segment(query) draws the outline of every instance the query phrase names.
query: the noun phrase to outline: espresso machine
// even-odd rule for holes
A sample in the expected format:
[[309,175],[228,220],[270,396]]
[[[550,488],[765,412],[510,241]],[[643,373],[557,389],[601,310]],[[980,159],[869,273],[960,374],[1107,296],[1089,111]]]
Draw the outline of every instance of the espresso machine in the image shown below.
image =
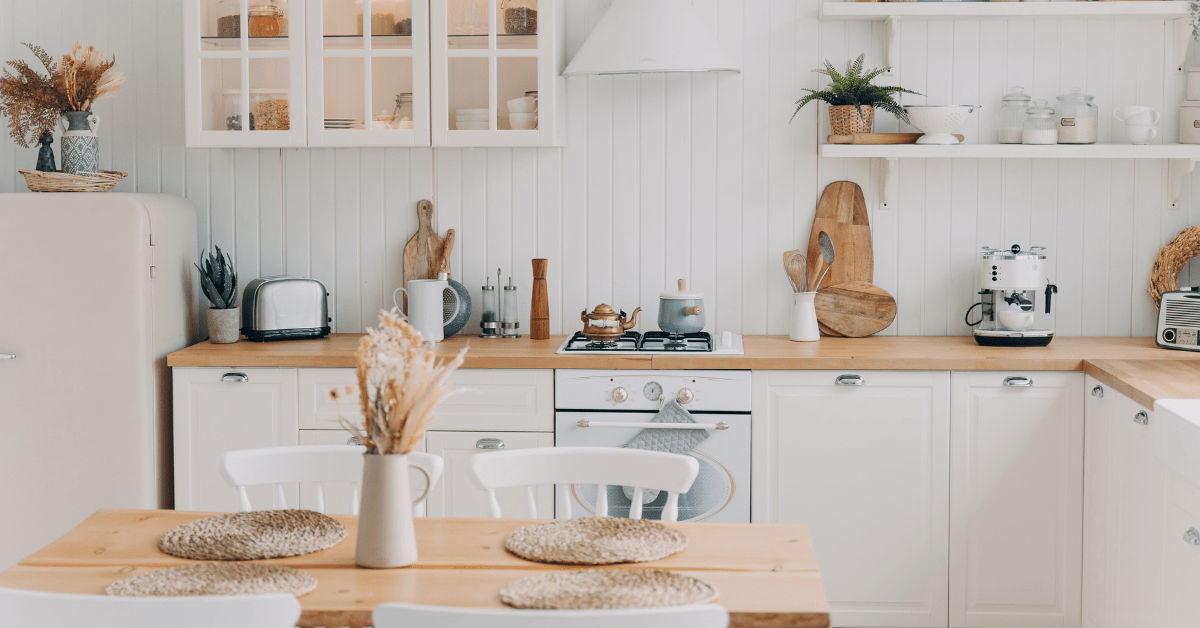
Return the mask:
[[[1046,280],[1044,247],[1031,247],[1026,251],[1016,244],[1006,250],[983,247],[980,269],[980,300],[969,308],[966,315],[966,324],[975,327],[974,338],[981,346],[1036,347],[1048,345],[1053,338],[1053,330],[1035,326],[1036,301],[1040,290],[1045,292],[1045,313],[1051,313],[1051,295],[1057,293],[1057,287]],[[971,322],[972,310],[981,308],[979,321]]]

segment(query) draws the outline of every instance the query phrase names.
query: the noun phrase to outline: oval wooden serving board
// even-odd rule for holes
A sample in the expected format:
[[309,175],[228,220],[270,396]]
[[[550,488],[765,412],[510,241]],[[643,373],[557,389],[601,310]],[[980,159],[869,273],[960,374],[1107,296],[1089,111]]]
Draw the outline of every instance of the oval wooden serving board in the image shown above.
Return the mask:
[[[857,281],[871,282],[873,278],[873,251],[870,225],[863,192],[857,184],[847,181],[830,183],[823,192],[816,209],[807,252],[808,268],[808,290],[819,290],[821,286],[830,286]],[[835,261],[819,287],[817,284],[818,273],[823,271],[825,265],[822,259],[818,243],[820,231],[827,232],[835,246]]]
[[868,282],[856,281],[837,285],[823,289],[815,297],[817,319],[823,331],[828,329],[842,336],[858,338],[872,335],[885,329],[894,321],[897,311],[896,302],[892,296],[882,289]]

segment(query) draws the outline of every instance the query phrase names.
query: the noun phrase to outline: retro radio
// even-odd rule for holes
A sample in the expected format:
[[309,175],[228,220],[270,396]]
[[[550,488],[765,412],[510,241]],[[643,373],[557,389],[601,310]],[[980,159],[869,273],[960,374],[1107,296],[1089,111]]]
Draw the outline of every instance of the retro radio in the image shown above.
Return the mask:
[[1198,336],[1200,332],[1200,285],[1183,290],[1162,293],[1156,336],[1157,346],[1174,349],[1200,351]]

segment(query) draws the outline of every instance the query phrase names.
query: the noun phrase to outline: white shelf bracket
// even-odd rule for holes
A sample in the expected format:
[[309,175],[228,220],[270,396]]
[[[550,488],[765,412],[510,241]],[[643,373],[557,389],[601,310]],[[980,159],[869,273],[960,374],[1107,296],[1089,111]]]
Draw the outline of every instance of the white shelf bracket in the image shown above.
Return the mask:
[[895,66],[898,62],[899,58],[899,31],[900,17],[890,16],[885,21],[885,53],[884,66],[890,69],[884,74],[887,76],[896,76]]
[[896,205],[898,194],[898,180],[899,166],[898,159],[893,157],[882,158],[883,183],[881,209],[893,209]]
[[1174,18],[1174,55],[1173,59],[1174,63],[1174,74],[1180,74],[1184,73],[1188,50],[1192,37],[1191,17]]
[[1178,209],[1182,185],[1184,178],[1191,174],[1194,170],[1196,161],[1192,159],[1169,159],[1168,182],[1170,204],[1169,209]]

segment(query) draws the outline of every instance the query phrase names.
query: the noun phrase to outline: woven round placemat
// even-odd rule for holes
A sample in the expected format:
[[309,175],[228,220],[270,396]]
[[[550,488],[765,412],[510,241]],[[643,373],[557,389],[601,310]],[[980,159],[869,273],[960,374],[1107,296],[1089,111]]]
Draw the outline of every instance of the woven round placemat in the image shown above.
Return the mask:
[[510,533],[505,542],[506,549],[519,557],[538,562],[562,564],[605,564],[652,561],[675,554],[687,546],[687,538],[683,534],[654,521],[607,517],[585,517],[568,520],[562,520],[522,527]]
[[194,521],[174,528],[160,538],[158,546],[161,551],[177,557],[198,560],[254,560],[302,555],[333,547],[347,537],[347,531],[341,523],[323,514],[305,510],[274,510],[224,514]]
[[313,590],[317,584],[316,578],[308,572],[279,566],[241,563],[207,563],[168,568],[138,575],[116,581],[106,588],[105,594],[116,596],[186,596],[285,593],[301,596]]
[[1178,277],[1190,260],[1200,254],[1200,224],[1180,230],[1169,243],[1160,249],[1152,268],[1149,280],[1149,293],[1153,299],[1157,310],[1160,305],[1162,293],[1178,290]]
[[717,598],[718,592],[712,585],[692,577],[663,570],[608,569],[550,573],[524,578],[506,585],[500,592],[502,602],[519,609],[607,609],[656,607],[707,603]]

